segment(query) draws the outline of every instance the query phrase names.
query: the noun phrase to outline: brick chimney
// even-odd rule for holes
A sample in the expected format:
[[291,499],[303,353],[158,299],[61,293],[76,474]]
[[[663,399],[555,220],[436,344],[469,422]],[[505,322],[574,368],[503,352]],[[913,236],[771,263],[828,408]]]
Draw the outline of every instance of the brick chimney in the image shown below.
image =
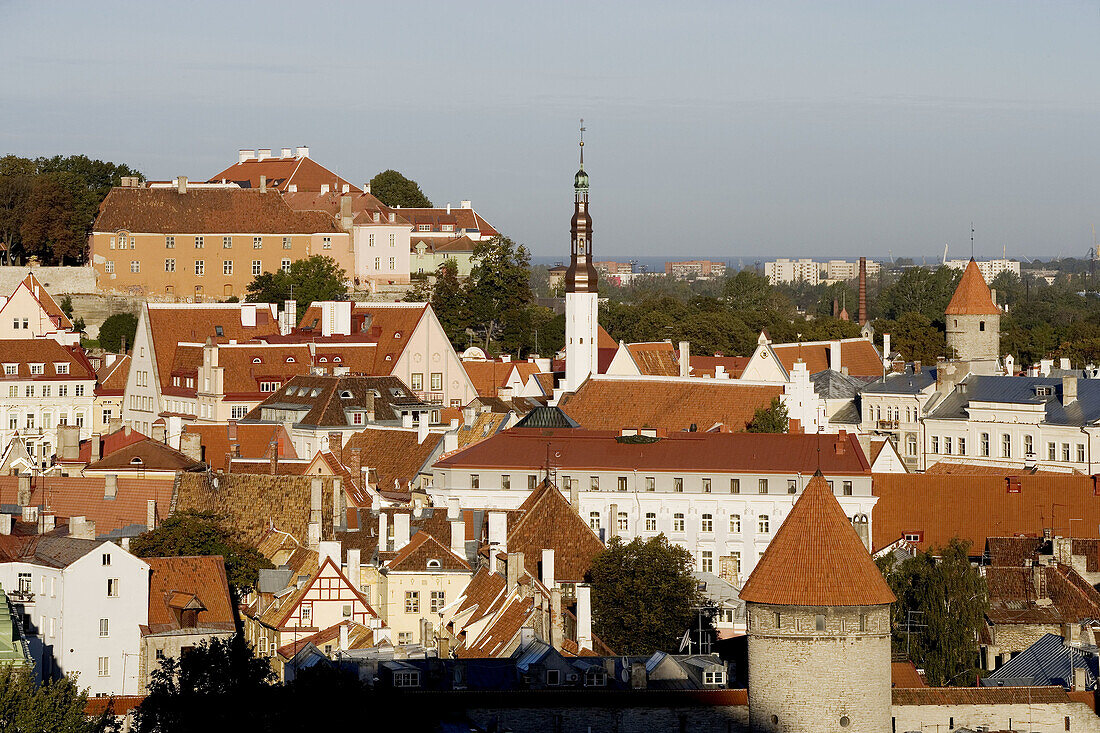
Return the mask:
[[328,449],[339,462],[343,465],[343,450],[342,433],[338,431],[334,431],[327,434],[328,442]]

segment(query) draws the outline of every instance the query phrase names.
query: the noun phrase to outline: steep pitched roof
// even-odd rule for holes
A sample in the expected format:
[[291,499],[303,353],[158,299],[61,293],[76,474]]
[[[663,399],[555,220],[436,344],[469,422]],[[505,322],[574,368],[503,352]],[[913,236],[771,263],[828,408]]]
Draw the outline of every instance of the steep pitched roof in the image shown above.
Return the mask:
[[238,424],[232,428],[227,424],[191,424],[183,426],[183,433],[195,433],[199,435],[205,462],[215,469],[229,470],[229,455],[233,444],[238,445],[240,458],[247,459],[271,459],[273,441],[279,459],[293,460],[298,458],[291,439],[284,426],[263,424],[256,425]]
[[691,370],[691,376],[698,377],[714,377],[719,366],[723,368],[724,373],[728,374],[734,379],[739,378],[750,360],[750,357],[734,356],[729,357],[716,355],[713,356],[690,354],[689,359]]
[[[424,572],[433,570],[464,571],[469,572],[471,569],[467,561],[454,553],[425,531],[418,531],[410,540],[387,564],[387,568],[391,571]],[[429,567],[428,562],[432,560],[438,561],[439,567]]]
[[33,297],[39,304],[43,311],[47,315],[57,328],[65,330],[73,329],[73,325],[71,321],[64,313],[60,307],[32,272],[28,272],[26,276],[17,287],[26,287]]
[[133,444],[148,440],[148,436],[132,429],[128,424],[114,431],[102,436],[85,439],[80,441],[78,459],[80,463],[86,464],[90,463],[93,445],[92,441],[96,439],[100,440],[99,453],[101,459],[109,456],[115,452]]
[[[361,473],[361,467],[367,467],[375,473],[378,491],[389,498],[405,489],[432,455],[442,439],[441,434],[431,433],[423,442],[419,442],[417,431],[391,429],[368,429],[351,436],[345,444],[342,451],[343,461],[352,471]],[[351,454],[355,450],[359,451],[360,466],[352,466]]]
[[576,392],[565,396],[560,403],[561,409],[585,428],[592,430],[618,430],[622,428],[653,427],[671,432],[686,430],[693,424],[702,432],[719,425],[730,431],[744,430],[758,408],[765,408],[784,391],[781,385],[749,385],[733,380],[617,378],[594,376],[584,382]]
[[[986,567],[986,578],[990,602],[986,615],[993,624],[1047,624],[1078,623],[1085,619],[1100,618],[1100,594],[1074,570],[1066,565],[1058,563],[1049,566],[1027,567]],[[1036,579],[1046,592],[1041,599],[1036,592]]]
[[896,599],[822,475],[819,471],[812,478],[784,521],[739,594],[743,601],[779,605],[822,606],[854,606],[890,604]]
[[34,535],[28,536],[0,535],[0,562],[23,562],[56,568],[66,567],[80,559],[103,544],[104,540],[89,540],[49,535]]
[[679,366],[676,352],[671,342],[667,341],[651,342],[625,344],[625,347],[642,376],[679,376]]
[[122,395],[124,392],[132,359],[129,355],[119,355],[109,365],[105,364],[96,372],[97,384],[96,390],[98,395],[106,396],[111,395]]
[[543,549],[554,549],[554,577],[557,582],[582,582],[593,558],[604,550],[604,545],[586,522],[576,512],[557,488],[544,481],[525,501],[521,508],[525,510],[522,516],[508,531],[507,546],[510,552],[523,552],[526,570],[534,577],[540,576],[538,569]]
[[172,471],[184,471],[198,468],[202,462],[195,461],[179,451],[166,444],[149,439],[145,439],[122,447],[97,461],[86,466],[86,470],[95,471],[144,471],[149,470]]
[[[156,500],[158,515],[163,518],[168,514],[172,499],[173,478],[144,478],[121,476],[117,479],[117,490],[113,499],[105,496],[105,478],[72,476],[39,476],[32,479],[31,505],[47,507],[60,517],[83,516],[95,522],[95,529],[98,537],[113,533],[133,536],[146,529],[149,500]],[[18,476],[0,476],[0,504],[13,507],[17,505]]]
[[[389,375],[409,343],[412,334],[429,307],[427,303],[386,303],[356,302],[351,304],[351,335],[371,339],[376,345],[362,363],[351,371],[364,374]],[[308,333],[295,334],[294,339],[315,334],[321,334],[323,321],[322,307],[313,303],[305,311],[299,325],[300,330]]]
[[539,366],[529,361],[516,361],[502,362],[494,359],[481,361],[469,360],[463,360],[462,365],[474,387],[477,394],[482,397],[496,397],[500,388],[505,387],[511,374],[516,371],[520,380],[524,383],[533,374],[539,373]]
[[99,214],[93,226],[95,232],[123,231],[153,234],[272,234],[276,235],[309,234],[325,232],[343,233],[338,224],[329,214],[313,211],[295,211],[288,206],[279,192],[229,188],[191,189],[181,195],[175,188],[116,188],[111,190],[100,206]]
[[[771,348],[789,374],[799,359],[806,363],[807,371],[812,374],[829,369],[831,364],[832,341],[780,344],[772,344]],[[840,366],[848,369],[848,375],[859,377],[881,377],[883,369],[881,358],[871,342],[863,338],[840,339]]]
[[[0,356],[0,362],[17,364],[15,375],[4,375],[14,379],[40,381],[65,381],[95,379],[95,372],[80,346],[68,347],[51,338],[36,338],[32,339],[3,339],[3,352]],[[42,364],[42,373],[31,374],[31,364]],[[58,365],[63,365],[59,371]]]
[[990,290],[973,257],[968,264],[945,311],[945,315],[1000,315],[1000,309],[993,303]]
[[151,569],[149,596],[148,626],[151,633],[160,633],[181,628],[179,619],[173,609],[180,607],[172,598],[180,594],[193,596],[201,606],[196,622],[198,628],[234,631],[234,614],[225,570],[224,559],[220,556],[182,556],[145,558]]
[[223,181],[232,182],[244,188],[259,189],[261,175],[266,177],[266,185],[273,190],[288,193],[290,185],[295,185],[298,192],[320,192],[322,184],[328,184],[333,191],[338,191],[346,184],[351,192],[358,194],[363,191],[310,158],[294,156],[285,158],[270,157],[262,159],[254,158],[233,164],[209,180],[212,183]]
[[302,648],[311,643],[318,648],[323,648],[326,642],[337,642],[339,639],[341,627],[346,625],[349,629],[348,636],[348,649],[362,649],[374,647],[374,635],[372,629],[352,621],[343,621],[328,628],[324,629],[304,638],[295,641],[278,648],[277,653],[282,657],[288,660],[294,657]]

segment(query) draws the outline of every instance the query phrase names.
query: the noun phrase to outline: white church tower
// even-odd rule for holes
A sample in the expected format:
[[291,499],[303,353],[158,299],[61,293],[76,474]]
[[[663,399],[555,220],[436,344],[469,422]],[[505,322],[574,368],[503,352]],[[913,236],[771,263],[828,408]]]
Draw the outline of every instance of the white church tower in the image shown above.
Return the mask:
[[566,311],[565,356],[566,361],[565,390],[569,392],[575,391],[591,374],[597,372],[598,308],[597,275],[591,259],[592,224],[588,209],[589,178],[583,167],[583,136],[584,128],[582,119],[580,146],[580,168],[575,176],[575,212],[572,219],[571,230],[572,235],[570,264],[565,277],[565,307]]

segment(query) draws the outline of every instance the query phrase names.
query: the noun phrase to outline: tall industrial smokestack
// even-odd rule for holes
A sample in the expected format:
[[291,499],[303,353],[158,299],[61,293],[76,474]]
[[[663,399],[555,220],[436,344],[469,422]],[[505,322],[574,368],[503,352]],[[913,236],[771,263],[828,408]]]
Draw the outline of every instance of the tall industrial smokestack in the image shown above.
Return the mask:
[[859,266],[859,294],[858,317],[858,322],[861,326],[867,322],[867,311],[866,288],[867,284],[866,271],[866,257],[860,257]]

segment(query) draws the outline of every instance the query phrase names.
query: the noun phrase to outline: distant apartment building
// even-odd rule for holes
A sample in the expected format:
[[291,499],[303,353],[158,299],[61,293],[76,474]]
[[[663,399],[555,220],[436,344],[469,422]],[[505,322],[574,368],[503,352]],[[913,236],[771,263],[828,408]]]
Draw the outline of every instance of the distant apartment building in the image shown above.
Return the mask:
[[[842,260],[830,260],[822,264],[823,270],[823,278],[826,284],[855,280],[859,277],[859,260],[854,261]],[[868,260],[866,264],[867,276],[877,275],[881,270],[881,263]]]
[[598,273],[602,275],[629,275],[633,274],[633,265],[630,263],[622,263],[610,261],[598,261],[593,263]]
[[706,279],[724,277],[726,269],[726,264],[722,262],[699,260],[691,261],[666,262],[665,269],[668,276],[678,279]]
[[[991,283],[997,276],[1004,272],[1012,272],[1018,277],[1022,274],[1019,260],[1003,259],[992,259],[988,260],[976,261],[979,270],[987,283]],[[946,260],[945,266],[961,271],[965,269],[969,263],[968,259]]]
[[[857,279],[859,275],[859,262],[843,260],[816,261],[808,258],[794,260],[781,258],[774,261],[765,263],[765,274],[772,285],[802,282],[812,285],[822,283],[829,284]],[[867,260],[867,273],[870,277],[880,272],[881,267],[880,263]]]

